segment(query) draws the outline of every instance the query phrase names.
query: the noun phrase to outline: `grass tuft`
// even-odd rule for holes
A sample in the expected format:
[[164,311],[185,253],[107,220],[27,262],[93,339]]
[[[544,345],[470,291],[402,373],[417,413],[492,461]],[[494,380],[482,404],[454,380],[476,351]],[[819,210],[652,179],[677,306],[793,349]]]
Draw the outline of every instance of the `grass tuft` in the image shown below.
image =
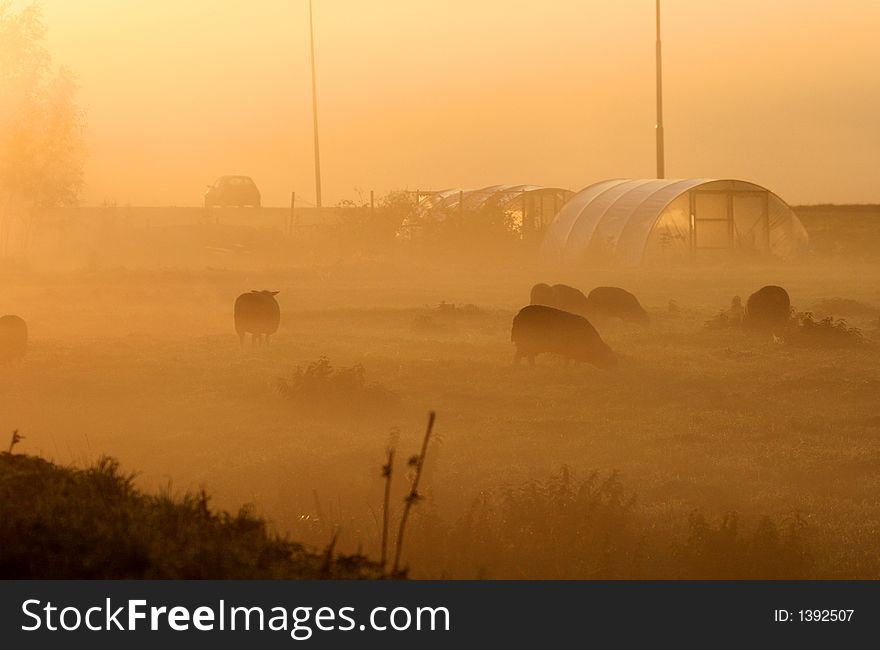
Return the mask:
[[399,402],[399,395],[380,384],[367,382],[365,368],[359,364],[349,367],[334,367],[326,356],[322,357],[306,366],[297,366],[289,376],[278,381],[277,388],[281,394],[292,401],[303,411],[314,415],[336,413],[364,415],[381,415],[393,410]]

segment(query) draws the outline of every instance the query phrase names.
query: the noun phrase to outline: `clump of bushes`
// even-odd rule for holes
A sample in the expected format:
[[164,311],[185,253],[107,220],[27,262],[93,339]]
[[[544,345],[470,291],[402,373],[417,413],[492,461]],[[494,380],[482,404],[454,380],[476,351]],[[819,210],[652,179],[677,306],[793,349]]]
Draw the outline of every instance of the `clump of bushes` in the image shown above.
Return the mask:
[[[540,571],[549,577],[564,578],[575,575],[587,578],[618,578],[637,573],[640,560],[640,545],[633,516],[635,497],[626,493],[616,472],[603,477],[596,470],[583,480],[575,480],[566,467],[559,474],[542,481],[531,481],[523,485],[505,490],[501,497],[499,516],[484,519],[485,527],[491,538],[506,540],[500,553],[518,573],[529,566],[525,558],[543,556]],[[555,547],[564,553],[547,552]],[[516,577],[528,577],[525,572]]]
[[301,409],[314,413],[338,413],[381,414],[393,409],[399,403],[399,394],[376,382],[367,383],[365,366],[359,364],[349,367],[334,367],[325,355],[305,366],[297,366],[288,377],[279,379],[277,387],[281,394],[297,404]]
[[[864,342],[862,331],[858,328],[850,326],[845,319],[828,316],[818,319],[813,312],[798,312],[792,309],[789,321],[784,332],[784,342],[799,347],[851,347],[856,346]],[[712,318],[706,321],[704,325],[706,329],[715,330],[721,330],[742,327],[742,319],[731,316],[728,311],[722,310]],[[824,302],[829,304],[841,299],[833,299]]]
[[360,556],[335,557],[330,553],[314,553],[268,531],[266,523],[244,508],[236,514],[214,511],[208,506],[209,498],[203,491],[177,498],[168,495],[150,496],[135,489],[132,475],[122,473],[116,460],[104,458],[88,469],[65,468],[35,457],[0,452],[0,579],[244,579],[373,578],[382,576],[381,568]]
[[472,317],[480,317],[485,316],[485,311],[472,304],[457,305],[453,303],[447,303],[443,301],[431,311],[442,316],[463,317],[467,318]]
[[411,323],[411,329],[416,332],[434,332],[456,327],[461,324],[474,322],[486,316],[486,311],[472,304],[457,305],[443,301],[434,308],[427,308],[415,315]]
[[422,333],[432,333],[440,331],[443,329],[441,325],[433,315],[429,312],[422,312],[415,315],[412,320],[410,327],[413,332]]
[[861,344],[864,340],[861,330],[854,327],[850,327],[844,319],[836,319],[830,316],[817,320],[811,312],[794,313],[786,335],[786,342],[792,345],[803,347],[853,347]]
[[617,473],[591,472],[586,478],[576,479],[565,467],[559,474],[481,496],[458,520],[448,523],[432,508],[422,511],[409,562],[420,575],[462,578],[549,579],[799,579],[817,577],[803,519],[796,517],[779,525],[767,517],[745,527],[736,513],[726,513],[716,525],[697,512],[686,519],[647,511],[638,507],[635,496],[627,492]]
[[414,541],[411,563],[416,569],[449,572],[459,578],[490,577],[516,579],[619,578],[638,576],[641,557],[641,545],[634,515],[634,496],[626,494],[616,472],[603,477],[596,471],[584,479],[575,479],[566,467],[561,472],[544,480],[534,480],[493,493],[484,494],[454,523],[448,524],[429,510],[424,513],[417,530],[420,537]]
[[510,260],[510,256],[519,253],[528,245],[523,239],[522,227],[513,211],[491,200],[476,208],[459,205],[456,200],[455,205],[445,210],[438,208],[428,211],[417,211],[402,225],[401,236],[417,246],[415,250],[428,251],[454,257],[457,261],[477,262],[483,266],[487,260],[501,259]]
[[763,517],[750,534],[743,533],[737,513],[727,513],[717,526],[710,525],[702,514],[694,513],[689,516],[687,537],[683,544],[677,546],[674,557],[675,577],[685,579],[802,579],[812,574],[812,558],[805,539],[805,521],[795,515],[780,528],[769,518]]

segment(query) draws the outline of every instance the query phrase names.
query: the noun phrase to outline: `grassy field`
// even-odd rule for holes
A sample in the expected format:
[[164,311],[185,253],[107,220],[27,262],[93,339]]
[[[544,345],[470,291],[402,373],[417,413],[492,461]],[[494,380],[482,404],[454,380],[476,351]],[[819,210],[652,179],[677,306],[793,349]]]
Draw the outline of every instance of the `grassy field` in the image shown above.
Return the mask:
[[[700,536],[700,516],[713,535],[724,537],[725,516],[736,512],[743,548],[755,548],[768,520],[783,537],[796,521],[797,543],[807,545],[811,560],[791,567],[787,575],[880,578],[880,413],[880,370],[877,353],[880,283],[865,233],[880,243],[880,223],[853,239],[838,214],[804,216],[806,227],[820,233],[821,255],[797,266],[554,273],[524,265],[456,263],[438,258],[409,261],[328,258],[326,262],[267,267],[94,268],[74,271],[3,270],[0,311],[20,314],[30,322],[32,348],[24,364],[0,369],[0,428],[23,432],[20,451],[84,465],[107,453],[138,474],[136,484],[147,491],[207,489],[223,509],[251,502],[276,530],[321,549],[339,525],[341,550],[378,554],[383,482],[379,472],[389,443],[399,447],[393,504],[399,514],[406,488],[405,458],[417,452],[427,410],[437,410],[437,440],[430,452],[407,555],[415,576],[582,577],[591,575],[689,577],[771,576],[757,571],[680,561]],[[509,323],[536,281],[567,282],[585,289],[610,283],[635,291],[654,320],[647,330],[613,321],[596,325],[623,360],[615,373],[541,357],[536,368],[513,367]],[[863,304],[856,314],[834,313],[863,330],[865,344],[854,348],[795,347],[704,325],[733,297],[772,283],[787,287],[798,310],[823,310],[821,301],[843,297]],[[299,400],[279,389],[279,382],[323,355],[338,369],[362,364],[367,385],[375,383],[394,397],[376,405],[355,387],[338,399]],[[240,348],[231,324],[232,301],[242,290],[279,289],[283,326],[269,348]],[[581,483],[595,470],[600,484],[616,471],[615,488],[595,495]],[[626,557],[611,570],[583,559],[592,553]],[[625,530],[627,536],[596,542],[597,532]],[[552,488],[564,468],[571,473],[569,489]],[[543,541],[539,550],[527,545],[522,530]],[[471,309],[437,309],[442,301]]]

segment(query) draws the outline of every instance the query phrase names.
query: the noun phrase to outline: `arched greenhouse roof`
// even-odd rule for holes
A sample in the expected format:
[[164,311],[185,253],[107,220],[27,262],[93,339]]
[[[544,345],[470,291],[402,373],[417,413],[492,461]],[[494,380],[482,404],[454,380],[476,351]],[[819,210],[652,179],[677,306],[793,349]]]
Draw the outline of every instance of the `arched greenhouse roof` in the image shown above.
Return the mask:
[[477,189],[446,189],[425,194],[419,201],[418,208],[413,216],[405,220],[400,229],[401,236],[411,236],[413,232],[429,224],[439,224],[459,214],[474,212],[490,206],[496,207],[511,213],[517,228],[524,232],[541,233],[573,193],[568,189],[526,184],[500,184]]
[[446,189],[428,194],[420,201],[419,212],[424,216],[431,212],[435,213],[439,219],[443,219],[443,213],[455,209],[475,210],[490,204],[505,206],[512,203],[521,198],[524,194],[539,193],[551,194],[556,193],[565,199],[572,195],[572,191],[565,189],[525,184],[521,185],[505,184],[500,184],[477,189]]
[[698,178],[677,180],[655,179],[614,179],[593,184],[574,195],[562,208],[547,229],[542,242],[542,256],[546,261],[570,264],[586,262],[604,263],[623,266],[639,266],[648,257],[672,258],[683,256],[705,256],[710,251],[729,250],[789,258],[806,249],[809,238],[795,213],[783,200],[766,188],[746,181]]

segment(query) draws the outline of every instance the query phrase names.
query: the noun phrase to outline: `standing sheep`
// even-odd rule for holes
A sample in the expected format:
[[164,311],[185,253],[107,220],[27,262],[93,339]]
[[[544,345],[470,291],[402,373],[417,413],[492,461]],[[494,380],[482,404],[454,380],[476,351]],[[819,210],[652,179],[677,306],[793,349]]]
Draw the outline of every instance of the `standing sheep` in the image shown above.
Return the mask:
[[767,334],[775,336],[782,336],[787,326],[791,316],[791,304],[788,292],[780,286],[768,285],[751,294],[748,298],[743,316],[743,324],[746,328],[762,334]]
[[258,291],[254,290],[248,293],[241,294],[234,303],[234,317],[235,329],[243,346],[245,333],[252,333],[252,344],[260,344],[264,341],[268,345],[270,336],[278,330],[280,322],[280,308],[275,297],[279,292],[266,290]]
[[26,323],[23,319],[15,315],[6,315],[0,318],[0,365],[21,359],[24,355],[26,351],[28,342],[28,331]]

